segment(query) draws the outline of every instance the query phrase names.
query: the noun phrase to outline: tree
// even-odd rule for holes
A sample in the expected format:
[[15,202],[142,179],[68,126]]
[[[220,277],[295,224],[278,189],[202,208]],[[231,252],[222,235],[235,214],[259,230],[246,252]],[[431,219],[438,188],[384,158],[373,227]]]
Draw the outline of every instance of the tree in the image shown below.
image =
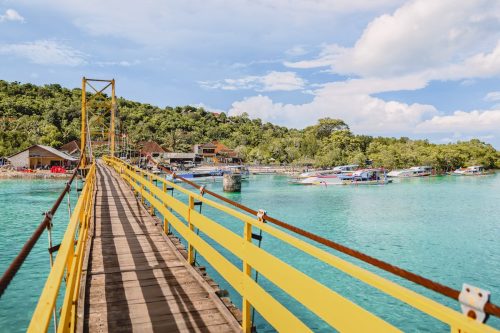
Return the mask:
[[315,127],[314,125],[315,129],[317,138],[320,139],[330,136],[334,131],[343,130],[349,130],[349,126],[342,120],[338,119],[324,118],[318,120],[318,123]]

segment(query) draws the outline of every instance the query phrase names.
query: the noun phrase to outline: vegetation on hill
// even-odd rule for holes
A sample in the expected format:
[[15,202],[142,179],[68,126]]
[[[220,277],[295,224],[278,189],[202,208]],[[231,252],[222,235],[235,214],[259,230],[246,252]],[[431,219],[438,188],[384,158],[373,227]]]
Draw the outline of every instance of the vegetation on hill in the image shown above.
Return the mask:
[[[448,170],[472,164],[481,164],[489,168],[500,167],[500,153],[491,146],[476,139],[470,141],[439,145],[423,140],[411,140],[407,138],[387,138],[353,134],[342,120],[325,118],[319,120],[317,125],[300,130],[264,123],[259,119],[249,119],[247,115],[227,117],[224,113],[216,114],[191,106],[162,108],[146,104],[118,98],[118,114],[120,131],[128,133],[130,141],[155,140],[168,150],[185,152],[191,151],[194,144],[217,140],[238,151],[248,162],[310,164],[323,167],[353,163],[362,165],[368,160],[372,160],[374,165],[389,168],[400,168],[415,165],[431,165],[440,170]],[[57,147],[71,140],[79,138],[80,128],[81,89],[65,89],[57,84],[38,86],[31,84],[10,83],[0,80],[0,156],[7,156],[36,143],[45,144]]]

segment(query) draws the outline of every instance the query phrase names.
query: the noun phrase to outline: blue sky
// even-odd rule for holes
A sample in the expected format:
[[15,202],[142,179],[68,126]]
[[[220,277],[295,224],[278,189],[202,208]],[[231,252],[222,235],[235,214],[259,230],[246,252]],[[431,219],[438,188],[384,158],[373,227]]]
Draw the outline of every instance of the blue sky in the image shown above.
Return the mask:
[[280,125],[301,128],[315,123],[319,117],[343,118],[355,133],[430,139],[441,143],[478,137],[500,149],[500,0],[416,0],[412,1],[392,0],[260,0],[126,1],[0,0],[0,79],[40,84],[59,83],[67,87],[80,87],[81,76],[117,79],[117,93],[124,97],[161,106],[198,105],[216,112],[224,111],[232,115],[245,113]]

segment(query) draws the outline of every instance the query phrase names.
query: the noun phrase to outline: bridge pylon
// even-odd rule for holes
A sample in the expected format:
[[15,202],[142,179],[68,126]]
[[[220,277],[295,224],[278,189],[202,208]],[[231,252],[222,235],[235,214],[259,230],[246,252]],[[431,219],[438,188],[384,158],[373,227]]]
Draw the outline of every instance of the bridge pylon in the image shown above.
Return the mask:
[[[93,155],[92,146],[96,147],[109,146],[109,155],[115,156],[115,127],[117,107],[115,92],[115,80],[97,79],[82,77],[82,84],[81,126],[81,153],[86,155],[82,162],[81,167],[85,169]],[[90,93],[86,92],[89,87]]]

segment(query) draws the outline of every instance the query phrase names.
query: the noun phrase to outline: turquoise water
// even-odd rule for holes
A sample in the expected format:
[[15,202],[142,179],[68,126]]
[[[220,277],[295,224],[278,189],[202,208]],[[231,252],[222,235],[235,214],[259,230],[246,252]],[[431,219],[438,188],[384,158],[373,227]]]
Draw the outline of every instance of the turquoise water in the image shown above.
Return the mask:
[[[289,185],[285,176],[252,176],[249,182],[244,182],[241,194],[224,194],[229,198],[256,209],[266,209],[268,214],[295,225],[457,289],[465,282],[490,290],[495,304],[500,302],[500,175],[483,177],[444,177],[408,179],[384,186],[333,186],[325,187]],[[261,246],[292,266],[313,276],[327,286],[407,332],[449,332],[446,326],[368,287],[276,240],[265,234]],[[41,220],[41,213],[49,208],[65,184],[61,181],[29,181],[9,180],[0,182],[0,272],[4,271],[10,261]],[[46,233],[45,233],[17,277],[0,301],[0,332],[19,332],[25,330],[49,270]],[[315,331],[329,332],[324,323],[260,275],[259,282]],[[457,302],[447,299],[345,256],[338,255],[454,308],[458,308]],[[62,206],[55,222],[54,243],[58,243],[67,223],[67,214]],[[241,302],[235,291],[222,281],[215,271],[209,269],[209,274],[227,290],[236,305]],[[241,224],[230,217],[217,215],[217,219],[232,230],[241,233]],[[257,313],[256,322],[259,332],[273,332],[272,328]],[[209,189],[222,193],[222,184],[218,183],[206,183]],[[491,317],[489,324],[500,329],[500,320]],[[214,211],[204,205],[203,212],[214,217]],[[225,250],[224,254],[236,264],[241,264]],[[206,264],[199,255],[198,262]]]
[[[288,178],[283,176],[252,176],[249,182],[244,182],[241,193],[224,194],[230,198],[255,209],[264,208],[268,214],[312,232],[457,289],[461,289],[462,283],[466,282],[491,291],[493,302],[500,304],[500,175],[477,177],[439,177],[406,179],[384,186],[295,186],[287,184]],[[354,301],[405,331],[420,332],[450,331],[447,326],[309,257],[265,234],[262,247],[293,266],[313,276],[327,286]],[[259,283],[269,289],[273,295],[285,304],[316,331],[329,332],[328,326],[260,275]],[[339,256],[406,286],[453,308],[459,309],[458,303],[331,250]],[[222,222],[229,228],[241,234],[241,230],[237,221],[228,217]],[[257,315],[256,324],[259,332],[273,331],[266,322]],[[241,300],[229,285],[222,283],[223,287],[229,290],[233,301],[239,305]],[[220,183],[208,183],[209,189],[222,193]],[[500,320],[491,317],[488,324],[500,329]],[[203,206],[203,212],[215,218],[216,213]],[[241,264],[226,252],[235,264]],[[210,276],[218,276],[216,272],[209,270]]]
[[[44,212],[49,210],[67,182],[63,180],[0,180],[0,274],[2,274],[42,220]],[[46,231],[41,237],[16,276],[0,300],[0,332],[24,332],[28,325],[50,269],[49,255],[47,250],[48,246],[48,236]],[[67,204],[65,200],[61,205],[53,220],[54,225],[53,232],[53,245],[59,244],[66,227],[68,220]],[[76,193],[72,190],[71,195],[73,206],[76,201]]]

